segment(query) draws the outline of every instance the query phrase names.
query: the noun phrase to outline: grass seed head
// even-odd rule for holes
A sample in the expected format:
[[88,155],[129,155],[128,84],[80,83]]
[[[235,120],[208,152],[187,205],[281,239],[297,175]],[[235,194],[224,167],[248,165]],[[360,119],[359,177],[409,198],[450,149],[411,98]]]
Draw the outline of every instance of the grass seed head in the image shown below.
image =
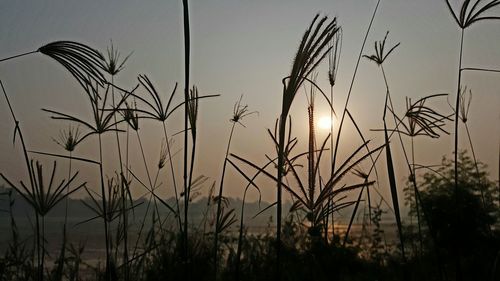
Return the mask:
[[59,132],[59,136],[58,139],[52,138],[52,140],[64,149],[69,152],[70,152],[74,151],[76,147],[83,139],[79,130],[79,125],[75,128],[70,125],[67,130],[63,130]]
[[243,118],[252,114],[258,114],[258,112],[256,111],[249,112],[248,107],[248,105],[241,105],[241,101],[243,96],[241,96],[237,103],[236,102],[233,108],[233,116],[230,120],[230,122],[237,123],[238,123],[244,127],[246,126],[241,122]]
[[500,4],[500,0],[492,0],[488,1],[480,0],[463,0],[458,14],[451,5],[449,0],[446,0],[448,8],[450,12],[461,29],[464,29],[476,22],[484,20],[496,20],[500,19],[499,16],[490,15],[491,11]]
[[117,74],[122,70],[124,69],[125,65],[125,64],[128,59],[132,54],[132,52],[128,55],[121,61],[120,60],[120,55],[119,51],[115,49],[112,41],[110,41],[110,45],[107,49],[107,57],[105,61],[105,65],[104,70],[108,73],[113,76]]
[[385,52],[385,46],[389,31],[387,31],[385,36],[383,40],[374,42],[375,50],[375,54],[368,56],[369,55],[364,55],[362,56],[374,62],[378,65],[382,65],[387,58],[400,44],[401,43],[398,43],[391,48],[387,53],[383,53]]

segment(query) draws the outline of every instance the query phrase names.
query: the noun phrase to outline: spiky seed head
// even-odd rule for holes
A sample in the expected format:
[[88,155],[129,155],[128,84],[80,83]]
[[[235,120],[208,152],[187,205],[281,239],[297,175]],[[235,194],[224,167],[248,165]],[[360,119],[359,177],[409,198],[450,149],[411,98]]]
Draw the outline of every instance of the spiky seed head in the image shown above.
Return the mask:
[[112,40],[110,40],[110,46],[108,46],[107,51],[107,57],[105,61],[105,65],[104,70],[108,73],[113,76],[117,74],[122,70],[124,69],[126,61],[127,61],[132,54],[132,52],[128,55],[120,62],[120,55],[119,51],[115,49]]
[[165,166],[167,158],[168,153],[167,149],[167,145],[165,141],[163,139],[162,142],[160,152],[160,156],[158,164],[158,169],[160,169],[160,170]]
[[460,12],[457,14],[451,5],[449,0],[446,0],[448,7],[450,12],[461,29],[464,29],[476,22],[484,20],[496,20],[500,19],[499,16],[492,15],[488,14],[496,7],[500,4],[500,0],[492,0],[488,1],[480,0],[467,0],[463,1],[460,8]]
[[199,94],[198,89],[197,87],[193,85],[192,89],[190,89],[190,91],[187,109],[188,109],[188,117],[190,125],[190,130],[193,138],[197,137],[196,136],[197,127],[198,111],[198,102]]
[[83,139],[79,130],[79,125],[75,128],[70,125],[67,130],[63,130],[59,132],[59,136],[58,139],[52,138],[53,141],[67,151],[70,152],[74,151],[76,147]]
[[139,129],[139,117],[136,111],[137,110],[137,106],[135,100],[133,106],[129,104],[129,103],[125,101],[125,108],[120,110],[120,114],[123,116],[124,120],[133,130],[138,131]]
[[402,123],[403,127],[406,131],[400,131],[412,137],[420,135],[428,136],[432,138],[439,138],[441,133],[449,134],[444,128],[446,124],[445,121],[451,121],[450,115],[444,115],[435,110],[430,107],[425,105],[426,101],[432,98],[436,98],[442,96],[446,96],[446,94],[439,94],[435,95],[431,95],[420,99],[412,104],[411,99],[407,99],[407,109],[405,116],[408,121],[408,125]]
[[470,106],[472,98],[472,92],[473,91],[469,90],[469,94],[467,98],[467,87],[464,87],[463,91],[461,88],[460,92],[459,115],[458,115],[460,120],[465,124],[468,120],[468,116],[470,108]]
[[248,107],[248,105],[241,105],[241,101],[243,96],[241,96],[237,103],[236,102],[233,108],[233,116],[230,120],[230,122],[237,123],[238,123],[244,127],[246,126],[241,122],[243,118],[249,115],[254,114],[258,114],[258,112],[256,111],[249,112]]
[[364,55],[362,56],[374,62],[378,65],[382,65],[387,58],[400,44],[401,43],[398,43],[391,48],[387,53],[383,53],[385,52],[385,46],[389,31],[387,31],[385,36],[383,40],[374,42],[375,50],[375,54],[368,56],[369,55]]

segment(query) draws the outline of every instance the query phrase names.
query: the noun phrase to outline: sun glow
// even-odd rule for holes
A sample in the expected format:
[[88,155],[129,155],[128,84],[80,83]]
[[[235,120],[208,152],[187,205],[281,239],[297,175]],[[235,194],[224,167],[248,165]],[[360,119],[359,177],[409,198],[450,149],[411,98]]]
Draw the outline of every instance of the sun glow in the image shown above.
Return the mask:
[[334,120],[332,120],[330,116],[324,116],[320,117],[317,123],[318,127],[323,130],[329,130],[331,127],[333,123],[334,125]]

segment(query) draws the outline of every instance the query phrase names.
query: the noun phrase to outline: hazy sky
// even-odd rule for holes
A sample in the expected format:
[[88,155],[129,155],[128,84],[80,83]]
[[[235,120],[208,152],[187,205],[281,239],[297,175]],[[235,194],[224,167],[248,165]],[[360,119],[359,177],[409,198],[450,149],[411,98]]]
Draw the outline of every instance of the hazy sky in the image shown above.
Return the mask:
[[[266,128],[272,128],[280,110],[282,89],[281,79],[288,75],[301,36],[316,13],[336,17],[343,30],[343,46],[334,108],[341,112],[364,34],[375,5],[376,0],[251,0],[194,0],[190,2],[192,35],[192,82],[197,85],[202,94],[221,94],[219,98],[201,101],[199,143],[196,173],[219,180],[234,102],[243,94],[243,103],[260,113],[244,120],[246,128],[238,126],[231,151],[263,164],[266,153],[272,153],[272,144],[266,132]],[[124,71],[117,76],[117,83],[128,89],[137,83],[136,74],[147,74],[162,93],[169,94],[177,81],[182,90],[183,80],[183,41],[181,1],[131,1],[70,1],[66,0],[14,1],[3,0],[0,12],[0,58],[34,50],[47,43],[57,40],[72,40],[85,43],[104,52],[111,38],[123,56],[133,51]],[[459,31],[443,0],[382,0],[364,54],[373,54],[373,41],[380,40],[390,30],[388,45],[402,42],[386,63],[385,67],[394,101],[400,115],[404,110],[405,97],[416,98],[435,93],[450,93],[451,102],[456,91],[459,44]],[[50,140],[68,124],[52,120],[40,108],[48,108],[89,117],[85,95],[65,69],[46,56],[36,54],[0,64],[0,78],[5,85],[19,119],[30,149],[61,153],[61,149]],[[479,159],[489,165],[494,176],[498,172],[500,83],[499,74],[465,73],[463,81],[473,92],[469,123]],[[383,142],[382,134],[368,131],[381,127],[385,89],[379,69],[375,64],[362,59],[349,106],[362,129],[375,145]],[[464,66],[500,68],[500,22],[477,23],[465,32]],[[0,171],[13,179],[24,176],[23,160],[18,146],[12,149],[13,124],[3,97],[0,104]],[[417,162],[423,164],[438,164],[444,154],[451,155],[453,148],[451,135],[436,140],[422,139],[417,141]],[[141,134],[153,169],[156,162],[161,138],[159,127],[142,122]],[[302,95],[294,104],[294,130],[302,146],[306,143],[306,102]],[[349,124],[342,135],[341,148],[345,155],[360,142]],[[242,196],[244,182],[230,169],[227,190],[230,196]],[[96,159],[94,138],[86,141],[75,153]],[[115,157],[115,147],[107,145],[105,164],[109,172],[117,169]],[[133,169],[144,175],[138,152],[136,138],[131,136],[134,157]],[[318,82],[325,90],[329,90],[325,64],[318,69]],[[169,127],[175,133],[183,126],[180,111]],[[434,103],[440,110],[452,113],[444,98]],[[264,198],[270,200],[275,197],[272,184],[263,190]],[[83,166],[77,166],[87,173],[82,178],[91,182],[96,175]],[[403,180],[408,173],[403,166],[398,166],[398,179]],[[324,115],[324,102],[318,97],[318,116]],[[181,148],[182,138],[176,138],[176,149]],[[112,145],[113,139],[111,134],[104,140]],[[145,191],[138,187],[134,194],[141,194]],[[397,145],[395,154],[401,156]],[[462,147],[468,144],[462,139]]]

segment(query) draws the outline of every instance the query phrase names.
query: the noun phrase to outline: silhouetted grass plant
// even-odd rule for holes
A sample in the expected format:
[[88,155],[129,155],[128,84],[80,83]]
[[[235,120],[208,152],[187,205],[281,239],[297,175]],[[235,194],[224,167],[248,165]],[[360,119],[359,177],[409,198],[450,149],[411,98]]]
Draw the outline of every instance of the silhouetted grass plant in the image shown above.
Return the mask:
[[[84,245],[75,246],[67,241],[68,196],[80,188],[85,188],[88,198],[82,201],[95,215],[80,224],[96,219],[104,221],[105,268],[98,264],[92,267],[98,280],[155,280],[162,278],[193,280],[307,280],[401,280],[426,263],[430,243],[435,247],[440,278],[445,279],[451,263],[444,259],[447,267],[441,268],[442,257],[457,259],[456,270],[452,276],[460,276],[463,252],[458,248],[455,255],[443,254],[443,246],[460,240],[461,234],[451,241],[438,243],[443,225],[436,225],[436,208],[425,203],[417,186],[417,168],[434,169],[416,163],[414,141],[417,136],[436,138],[446,132],[445,125],[451,118],[429,106],[427,101],[443,95],[430,95],[414,102],[407,98],[407,108],[402,116],[398,116],[392,102],[389,85],[383,65],[400,43],[388,48],[384,39],[375,43],[375,55],[363,56],[380,66],[386,88],[383,121],[384,143],[372,148],[349,109],[349,102],[366,41],[378,10],[380,0],[376,3],[356,64],[335,139],[333,123],[328,134],[318,145],[315,118],[315,94],[319,92],[329,106],[331,120],[336,114],[333,107],[342,43],[342,32],[336,20],[316,15],[303,35],[293,61],[290,74],[282,80],[281,110],[273,131],[267,129],[276,153],[262,166],[230,152],[236,126],[252,112],[239,100],[235,105],[218,189],[211,185],[202,218],[197,227],[188,211],[211,180],[195,171],[199,150],[200,99],[217,95],[199,95],[198,88],[190,83],[190,52],[191,44],[188,0],[183,0],[184,60],[184,99],[180,102],[174,101],[177,83],[165,103],[161,94],[146,75],[138,75],[139,84],[129,91],[115,85],[115,76],[122,71],[130,55],[122,59],[112,43],[107,50],[107,58],[98,51],[83,44],[70,41],[56,41],[33,51],[4,59],[0,62],[39,52],[52,58],[66,68],[82,87],[88,98],[92,117],[90,121],[51,109],[42,109],[54,118],[79,125],[62,132],[56,142],[66,150],[67,155],[27,150],[17,119],[2,84],[2,89],[14,121],[14,142],[19,135],[29,177],[29,184],[15,185],[1,173],[2,178],[27,201],[36,213],[35,239],[36,265],[30,263],[30,253],[20,238],[12,211],[12,190],[9,195],[12,240],[4,259],[0,259],[0,279],[29,280],[80,280],[90,276],[81,276],[80,267],[86,264],[82,256]],[[475,163],[475,176],[483,176],[479,162],[476,158],[467,124],[469,105],[461,88],[461,73],[466,70],[497,71],[462,66],[464,30],[475,22],[500,18],[488,15],[500,1],[465,0],[456,14],[447,0],[448,6],[461,31],[458,91],[455,113],[455,170],[438,169],[434,171],[455,174],[455,194],[458,203],[457,170],[458,132],[458,118],[464,123]],[[417,211],[421,260],[406,259],[404,241],[391,139],[398,135],[409,172],[409,180],[413,188],[411,207]],[[383,196],[376,207],[372,207],[370,191],[378,180],[376,165],[379,157],[384,151],[385,155],[393,209],[399,234],[402,258],[392,253],[383,241],[384,232],[381,223]],[[256,181],[262,175],[276,185],[276,201],[259,210],[254,218],[276,206],[276,222],[271,218],[269,225],[276,223],[275,233],[270,227],[264,234],[248,234],[245,225],[245,206],[249,189],[254,187],[260,197],[261,188]],[[65,198],[66,207],[61,250],[52,269],[46,263],[45,216]],[[297,153],[299,139],[293,136],[291,114],[293,102],[306,85],[310,86],[308,101],[308,137],[306,150]],[[244,188],[237,234],[230,233],[230,227],[236,223],[238,214],[225,195],[225,181],[228,162],[247,182]],[[152,156],[144,150],[140,128],[143,119],[159,121],[163,128],[160,151],[155,157],[156,171],[151,166]],[[172,149],[175,135],[169,133],[171,116],[183,107],[183,127],[182,188],[178,186],[178,174],[174,168],[175,153]],[[55,185],[55,163],[47,186],[41,163],[31,160],[29,153],[69,159],[68,178]],[[374,231],[367,243],[351,244],[354,221],[366,192],[369,223],[374,222]],[[83,184],[74,184],[77,173],[72,174],[72,160],[99,165],[100,193]],[[361,141],[342,161],[337,161],[345,116],[352,122]],[[118,159],[106,159],[106,166],[120,168],[110,179],[104,174],[103,135],[114,131],[118,153]],[[76,146],[94,134],[98,136],[98,161],[72,155]],[[133,170],[129,158],[129,129],[135,130],[145,175]],[[336,211],[347,207],[353,208],[342,244],[335,232]],[[316,82],[315,70],[327,56],[330,97],[326,95]],[[481,192],[482,206],[494,209],[491,187],[483,192],[484,180],[472,188]],[[138,236],[129,252],[129,232],[133,222],[139,222]],[[175,203],[159,196],[157,189],[163,186],[168,190],[172,189]],[[131,194],[131,187],[141,186],[147,191],[136,202]],[[292,200],[288,216],[284,216],[283,190]],[[143,216],[136,220],[135,211],[143,199],[148,201]],[[330,171],[325,175],[320,169],[329,148]],[[402,136],[409,136],[411,144],[411,162],[406,150]],[[420,211],[431,236],[430,241],[420,226]],[[362,237],[369,237],[365,209]],[[122,132],[126,132],[125,159],[122,153]],[[161,173],[167,164],[170,171],[162,182]],[[370,169],[366,171],[361,164],[371,159]],[[250,168],[255,172],[251,178],[243,167]],[[137,92],[138,86],[145,90],[144,95]],[[359,192],[351,199],[348,194],[354,191]],[[394,127],[390,126],[388,118],[394,120]],[[330,221],[333,237],[329,239]],[[494,279],[496,266],[491,264]],[[161,207],[167,208],[167,213],[159,211]],[[374,170],[377,180],[371,179]]]
[[[239,124],[244,127],[246,126],[242,122],[244,118],[252,114],[256,114],[257,112],[248,110],[248,105],[242,105],[241,102],[243,96],[241,96],[237,103],[234,105],[232,118],[230,120],[231,124],[231,129],[229,134],[227,146],[224,160],[217,199],[217,207],[215,224],[214,239],[214,278],[217,279],[217,275],[218,267],[217,263],[218,259],[217,257],[218,253],[218,245],[219,235],[222,230],[220,227],[224,225],[221,221],[221,217],[223,212],[222,207],[222,201],[225,175],[228,158],[234,131],[237,124]],[[246,196],[246,189],[243,198],[243,204],[244,206],[244,200]],[[226,214],[226,222],[228,217],[228,214]],[[243,207],[242,205],[242,217],[243,215]]]
[[285,162],[284,151],[285,145],[286,121],[294,99],[303,83],[319,64],[328,54],[331,48],[327,46],[339,29],[335,18],[329,21],[326,16],[318,20],[319,15],[316,15],[311,24],[304,34],[293,62],[292,69],[290,75],[283,79],[283,89],[282,106],[279,120],[278,147],[277,180],[277,228],[276,232],[277,242],[277,258],[276,262],[277,268],[277,278],[279,279],[281,275],[281,263],[280,259],[281,237],[282,209],[282,195],[283,169]]

